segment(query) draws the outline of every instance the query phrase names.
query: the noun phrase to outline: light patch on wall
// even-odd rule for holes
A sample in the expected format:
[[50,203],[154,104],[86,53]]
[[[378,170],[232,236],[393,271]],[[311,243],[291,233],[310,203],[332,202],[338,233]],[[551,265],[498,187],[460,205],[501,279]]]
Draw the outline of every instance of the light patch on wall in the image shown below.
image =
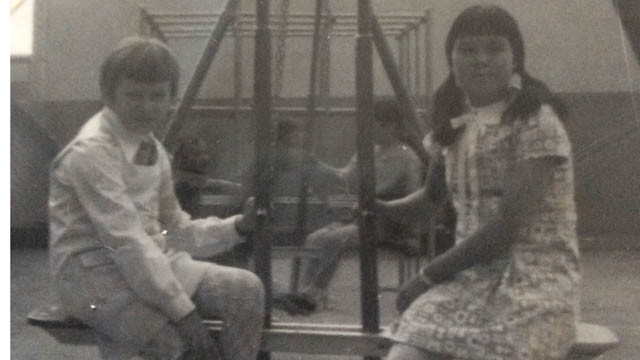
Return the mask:
[[34,5],[34,0],[11,0],[11,17],[10,21],[11,41],[10,46],[11,56],[27,56],[32,55],[33,51]]

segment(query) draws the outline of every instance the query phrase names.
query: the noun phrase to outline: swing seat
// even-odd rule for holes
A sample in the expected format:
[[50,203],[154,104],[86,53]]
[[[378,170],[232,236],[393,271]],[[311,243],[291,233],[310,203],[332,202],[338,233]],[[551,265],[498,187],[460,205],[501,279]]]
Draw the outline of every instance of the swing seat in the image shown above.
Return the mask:
[[582,322],[578,324],[577,331],[576,340],[566,360],[572,360],[591,359],[618,345],[619,340],[615,333],[606,327],[599,325]]
[[68,316],[58,304],[46,304],[31,311],[27,316],[27,321],[31,324],[44,327],[57,328],[88,328],[88,326],[77,320]]
[[[390,340],[378,334],[364,333],[359,325],[310,324],[274,322],[271,327],[265,330],[261,347],[262,351],[351,356],[367,356],[384,357],[392,344]],[[618,345],[619,340],[615,333],[606,327],[594,324],[582,322],[578,324],[576,340],[566,360],[580,360],[593,359]],[[28,323],[47,328],[75,328],[82,331],[90,329],[86,325],[66,315],[59,306],[48,304],[35,309],[27,315]],[[204,320],[204,324],[215,337],[222,330],[222,322],[218,320]]]
[[[313,324],[274,322],[270,328],[264,330],[263,339],[261,346],[262,351],[324,355],[382,357],[386,356],[392,344],[391,340],[379,334],[363,332],[359,325]],[[578,323],[577,338],[566,360],[581,360],[594,359],[606,351],[616,346],[619,342],[617,336],[609,329],[603,326],[587,323]],[[222,322],[214,320],[204,320],[205,324],[214,335],[222,329]]]

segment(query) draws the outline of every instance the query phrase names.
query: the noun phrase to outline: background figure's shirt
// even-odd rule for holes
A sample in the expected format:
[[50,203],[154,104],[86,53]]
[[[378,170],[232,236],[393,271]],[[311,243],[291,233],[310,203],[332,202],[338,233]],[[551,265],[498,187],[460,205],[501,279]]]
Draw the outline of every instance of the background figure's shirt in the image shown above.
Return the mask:
[[[399,143],[383,149],[376,145],[374,149],[375,164],[376,197],[385,200],[401,198],[415,192],[421,187],[424,174],[422,163],[416,154],[404,144]],[[418,228],[411,227],[385,218],[378,218],[377,224],[379,239],[382,243],[396,243],[414,235]],[[349,191],[358,192],[358,176],[356,155],[354,155],[346,166],[338,172],[347,184]]]
[[234,226],[235,217],[224,219],[212,218],[192,220],[180,207],[174,193],[169,158],[160,143],[154,139],[158,152],[158,158],[154,165],[146,166],[134,164],[132,160],[140,143],[145,137],[128,132],[109,108],[105,108],[86,123],[73,141],[65,147],[52,163],[49,206],[50,224],[50,257],[54,278],[58,281],[70,259],[78,257],[85,263],[107,260],[115,264],[130,288],[143,300],[157,307],[170,319],[177,320],[195,308],[189,297],[197,286],[200,276],[185,250],[203,257],[225,251],[242,241]]
[[[421,187],[424,172],[422,168],[422,163],[416,154],[404,144],[399,143],[390,147],[383,149],[376,145],[374,149],[375,163],[376,189],[376,196],[382,199],[386,200],[398,198],[405,196],[417,190]],[[358,187],[357,160],[355,154],[349,161],[347,165],[340,171],[342,176],[346,181],[351,192],[356,192]]]

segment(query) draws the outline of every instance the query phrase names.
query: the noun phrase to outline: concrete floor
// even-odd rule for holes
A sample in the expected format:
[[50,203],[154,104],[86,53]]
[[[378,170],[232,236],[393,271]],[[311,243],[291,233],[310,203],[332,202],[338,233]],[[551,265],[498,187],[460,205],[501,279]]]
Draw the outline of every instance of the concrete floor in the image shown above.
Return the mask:
[[[601,356],[599,360],[619,360],[640,359],[640,250],[637,245],[621,250],[608,247],[583,251],[583,276],[582,317],[584,321],[607,326],[617,334],[621,341],[619,346]],[[75,329],[47,329],[31,325],[26,322],[26,315],[34,308],[53,301],[48,269],[46,249],[35,249],[16,249],[11,251],[11,304],[10,347],[12,359],[21,360],[57,359],[74,360],[97,359],[97,351],[93,343],[92,331]],[[326,323],[359,323],[360,314],[359,305],[358,264],[355,256],[349,256],[343,263],[332,286],[328,309],[307,317],[291,317],[277,309],[273,314],[273,320]],[[391,254],[382,251],[380,255],[379,275],[381,286],[393,285],[396,275],[395,263]],[[380,296],[381,324],[388,324],[396,315],[393,304],[395,296],[394,292],[383,292]],[[274,262],[274,289],[284,289],[288,281],[289,264],[285,261]],[[290,354],[272,354],[272,360],[292,360],[331,359],[336,357]],[[640,237],[632,240],[636,245],[640,242]]]

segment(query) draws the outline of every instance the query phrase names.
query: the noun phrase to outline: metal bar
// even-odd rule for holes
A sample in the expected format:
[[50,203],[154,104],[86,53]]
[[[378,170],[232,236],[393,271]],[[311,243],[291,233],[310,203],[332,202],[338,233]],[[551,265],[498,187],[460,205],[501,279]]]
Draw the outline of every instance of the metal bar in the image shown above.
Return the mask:
[[357,132],[357,162],[359,186],[359,204],[361,211],[358,217],[359,234],[360,238],[361,306],[362,325],[365,332],[377,333],[380,327],[379,320],[378,286],[375,220],[374,210],[375,192],[375,175],[373,147],[372,119],[373,95],[373,70],[371,32],[371,9],[369,0],[358,0],[358,34],[356,40],[356,62]]
[[413,92],[414,88],[412,73],[413,74],[415,70],[413,64],[412,52],[413,32],[409,26],[406,35],[406,49],[407,53],[406,58],[407,63],[406,82],[407,91],[410,97]]
[[407,93],[410,94],[411,84],[410,85],[411,63],[411,59],[410,38],[410,34],[406,29],[402,36],[403,37],[404,65],[403,80],[406,87]]
[[[278,322],[273,324],[272,328],[265,331],[260,349],[276,352],[283,352],[336,355],[358,355],[381,356],[386,355],[392,344],[391,340],[378,334],[363,333],[354,325],[283,323]],[[580,322],[577,326],[576,338],[567,358],[572,359],[595,359],[601,354],[619,344],[620,340],[612,331],[604,327],[588,323]],[[224,326],[221,320],[204,320],[203,323],[212,334],[219,334]]]
[[[213,26],[209,25],[185,25],[175,25],[163,26],[164,32],[169,33],[174,33],[205,32],[209,34]],[[294,24],[288,24],[287,31],[285,35],[291,32],[313,32],[313,28],[308,26],[302,26]],[[356,27],[351,25],[337,24],[332,25],[333,30],[341,32],[352,32],[354,35],[356,31]],[[407,30],[404,25],[394,24],[390,24],[382,26],[385,31],[395,31],[399,32]],[[240,31],[253,33],[254,30],[249,26],[243,27],[241,23]],[[278,35],[281,33],[278,26],[273,25],[272,28],[277,31]]]
[[420,36],[419,27],[417,27],[413,30],[414,36],[414,76],[413,80],[414,88],[414,98],[417,99],[420,93],[420,85],[421,81],[420,80],[421,76],[420,55]]
[[321,73],[319,88],[320,98],[324,107],[324,111],[327,112],[330,107],[329,103],[330,99],[331,77],[331,60],[332,56],[331,47],[331,40],[333,29],[334,19],[331,17],[326,19],[325,25],[325,30],[323,34],[324,38],[323,40],[322,65],[321,69],[319,69],[320,75]]
[[375,45],[386,73],[398,100],[405,112],[404,115],[407,137],[404,141],[412,148],[425,164],[429,164],[429,156],[422,145],[421,130],[417,120],[417,115],[415,106],[406,89],[403,84],[401,76],[390,49],[382,31],[375,17],[376,16],[372,16],[372,32]]
[[234,22],[232,28],[234,38],[233,51],[234,65],[233,69],[234,77],[234,112],[236,120],[238,119],[237,114],[242,104],[243,82],[243,64],[242,49],[243,45],[238,22],[239,18],[237,15],[238,5],[234,18]]
[[[314,29],[312,41],[312,48],[310,68],[310,73],[309,90],[307,108],[307,120],[304,127],[303,149],[307,153],[311,153],[316,110],[315,105],[316,96],[317,64],[320,26],[323,4],[323,0],[316,0],[314,25]],[[300,199],[297,206],[295,237],[299,239],[304,237],[306,225],[308,180],[311,174],[307,167],[301,167],[301,185],[298,195]],[[291,292],[297,291],[299,280],[299,274],[300,262],[299,258],[295,258],[292,271]]]
[[[214,113],[221,116],[230,116],[233,110],[233,106],[217,105],[195,105],[192,111]],[[271,109],[280,113],[288,113],[292,114],[305,115],[308,111],[306,106],[275,106]],[[324,114],[331,115],[339,114],[344,115],[354,115],[357,110],[353,107],[339,107],[333,106],[327,111],[323,111]],[[248,106],[242,106],[239,110],[244,112],[251,111],[254,109]],[[420,113],[421,109],[416,111]]]
[[[184,19],[158,19],[157,23],[165,27],[178,26],[201,27],[205,26],[210,27],[214,26],[217,22],[215,18],[204,20],[192,19],[186,18]],[[422,18],[417,20],[419,21],[411,20],[408,26],[407,22],[402,22],[392,19],[380,20],[380,23],[384,26],[392,26],[401,27],[405,30],[413,25],[418,25],[422,22]],[[311,29],[313,25],[313,21],[305,20],[289,20],[287,24],[302,26],[306,26]],[[341,21],[335,20],[336,25],[341,27],[356,28],[358,24],[354,21]],[[256,24],[250,19],[242,19],[240,18],[238,22],[244,26],[252,27]],[[278,20],[272,20],[272,26],[276,26],[281,22]]]
[[[241,34],[238,12],[240,11],[242,4],[242,0],[238,0],[238,4],[234,10],[234,19],[232,25],[233,47],[233,115],[233,119],[236,119],[231,126],[234,130],[235,135],[242,132],[242,126],[240,122],[240,111],[243,101],[243,70],[244,65],[243,58],[243,38]],[[234,164],[239,164],[242,160],[242,156],[237,152],[232,152],[230,155]],[[234,171],[239,168],[234,167]]]
[[[254,186],[257,190],[256,199],[257,214],[256,227],[254,235],[255,271],[262,281],[265,289],[265,316],[264,327],[268,329],[271,325],[272,293],[271,252],[272,235],[268,227],[269,220],[270,186],[273,174],[271,154],[275,139],[273,132],[273,126],[271,116],[272,95],[271,76],[271,33],[269,27],[269,0],[256,0],[256,20],[254,70],[254,117],[256,124],[258,137],[255,143],[256,163],[256,175],[255,180],[259,186]],[[269,360],[271,355],[267,352],[261,352],[258,359]]]
[[[256,163],[256,175],[254,179],[257,183],[256,202],[257,213],[254,237],[255,270],[264,285],[265,293],[265,311],[264,326],[268,330],[271,326],[272,294],[271,257],[271,250],[272,234],[268,227],[270,219],[269,212],[271,182],[273,174],[271,150],[273,149],[275,139],[271,117],[271,31],[269,27],[269,10],[270,0],[256,0],[256,34],[255,41],[253,102],[255,107],[254,118],[256,124],[258,137],[255,143]],[[261,360],[269,360],[271,356],[270,352],[261,351],[258,357]]]
[[[169,39],[197,39],[206,38],[209,36],[206,34],[168,34],[167,37]],[[288,34],[287,37],[296,38],[308,38],[312,36],[312,32],[308,32],[304,33],[300,33]],[[332,33],[332,38],[354,38],[356,34],[352,33]],[[244,38],[254,37],[255,36],[247,33],[243,33],[241,36]],[[400,34],[396,32],[395,32],[385,34],[391,36],[395,36]]]
[[[405,55],[403,39],[403,32],[395,37],[397,44],[398,63],[397,67],[398,73],[401,79],[404,79],[403,76],[405,72],[405,66],[404,55]],[[378,49],[378,53],[380,54],[380,52]],[[378,56],[382,57],[382,54]],[[383,64],[384,66],[384,61]]]
[[[316,0],[313,37],[312,40],[312,50],[310,68],[309,93],[307,107],[309,117],[305,125],[305,131],[303,145],[305,151],[311,152],[312,150],[313,136],[312,135],[314,130],[316,110],[317,79],[318,69],[318,58],[320,38],[320,30],[323,5],[324,0]],[[309,173],[306,173],[305,182],[308,178]]]
[[[261,347],[262,351],[267,351],[287,353],[324,355],[353,356],[367,356],[384,357],[392,344],[391,340],[384,337],[379,333],[370,333],[361,331],[360,327],[352,325],[287,323],[274,322],[273,326],[264,332]],[[212,334],[219,334],[223,327],[222,321],[212,320],[205,320],[204,323]]]
[[204,52],[197,65],[194,73],[185,91],[182,101],[179,105],[174,115],[168,124],[168,128],[164,142],[168,149],[172,148],[180,130],[184,123],[184,119],[187,112],[193,103],[219,48],[225,33],[233,18],[233,12],[239,0],[227,0],[223,12],[210,37]]
[[[168,18],[162,19],[158,19],[157,22],[165,26],[177,26],[181,25],[196,26],[213,26],[217,22],[216,17],[206,19],[188,18],[179,18],[177,17],[172,19]],[[424,20],[421,18],[414,19],[411,19],[410,22],[400,21],[393,19],[381,19],[380,23],[384,25],[389,25],[404,26],[406,29],[419,24]],[[308,25],[312,27],[314,23],[313,19],[288,19],[286,23],[294,25]],[[355,20],[345,19],[341,20],[337,18],[335,21],[337,25],[344,26],[350,26],[357,27],[357,23]],[[239,16],[239,22],[243,24],[254,24],[253,19],[249,18],[244,19]],[[272,26],[280,24],[282,20],[274,19],[270,22]]]
[[[169,38],[190,38],[194,39],[208,37],[210,33],[202,32],[173,32],[171,33],[167,32],[166,37]],[[314,34],[312,31],[308,31],[304,31],[296,32],[291,32],[287,33],[287,37],[310,37]],[[334,38],[339,37],[355,37],[356,33],[354,32],[332,32],[331,36]],[[254,37],[254,32],[247,30],[242,30],[241,37]],[[387,36],[396,36],[401,33],[397,31],[389,31],[384,33]]]
[[167,40],[165,35],[148,11],[143,8],[140,8],[141,19],[144,23],[148,25],[153,36],[157,37],[159,39],[166,44]]
[[[201,18],[220,17],[222,13],[218,12],[163,12],[159,11],[151,14],[153,17],[199,17]],[[414,19],[418,20],[423,17],[420,15],[416,15],[412,12],[406,12],[404,13],[387,14],[379,16],[380,19],[395,19],[399,20],[404,19]],[[315,13],[311,12],[292,12],[288,14],[290,18],[307,18],[312,19],[315,17]],[[352,13],[346,12],[344,13],[334,14],[334,16],[341,19],[346,18],[357,22],[357,13]],[[241,17],[255,18],[255,14],[251,12],[239,12]],[[273,17],[278,14],[272,13]]]

